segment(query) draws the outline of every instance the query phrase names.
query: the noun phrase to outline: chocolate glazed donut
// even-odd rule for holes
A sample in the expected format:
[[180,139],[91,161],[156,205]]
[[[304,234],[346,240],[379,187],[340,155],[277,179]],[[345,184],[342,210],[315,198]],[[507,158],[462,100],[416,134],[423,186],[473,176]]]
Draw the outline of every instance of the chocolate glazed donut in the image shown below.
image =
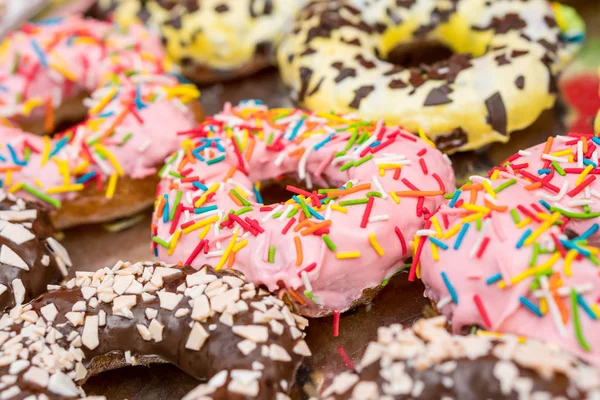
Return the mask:
[[32,299],[45,292],[48,284],[57,283],[67,275],[67,268],[71,266],[71,261],[66,251],[60,243],[52,237],[54,232],[48,213],[37,203],[29,202],[0,190],[0,310],[4,310]]
[[379,328],[377,341],[369,344],[356,372],[345,372],[335,377],[322,393],[321,399],[457,399],[465,400],[488,399],[589,399],[600,395],[600,371],[583,363],[575,357],[555,346],[532,340],[528,341],[512,336],[497,337],[489,335],[458,336],[449,334],[445,329],[446,321],[444,317],[418,320],[412,328],[404,329],[399,325]]
[[126,365],[146,365],[158,362],[172,362],[186,372],[200,379],[212,378],[209,382],[196,388],[187,398],[214,398],[218,399],[259,398],[268,399],[285,398],[302,357],[311,354],[302,336],[307,320],[291,313],[282,301],[246,282],[240,274],[228,271],[216,272],[208,266],[198,271],[190,267],[176,267],[158,263],[118,263],[112,268],[106,268],[93,272],[80,272],[63,287],[45,294],[26,305],[17,307],[0,319],[0,397],[8,398],[46,395],[50,398],[78,398],[84,396],[83,390],[74,383],[82,384],[90,376]]

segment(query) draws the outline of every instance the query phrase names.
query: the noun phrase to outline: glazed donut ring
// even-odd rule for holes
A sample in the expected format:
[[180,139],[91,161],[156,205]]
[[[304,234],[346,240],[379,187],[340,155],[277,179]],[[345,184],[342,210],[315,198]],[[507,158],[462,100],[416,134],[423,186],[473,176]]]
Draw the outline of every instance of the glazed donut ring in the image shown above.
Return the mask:
[[403,328],[399,325],[378,328],[378,341],[370,342],[356,372],[347,371],[337,376],[321,393],[321,399],[371,399],[440,399],[444,398],[465,400],[486,399],[592,399],[600,395],[600,371],[588,366],[570,354],[554,346],[531,340],[522,343],[517,337],[506,336],[499,338],[492,336],[475,335],[466,337],[450,335],[445,329],[445,318],[439,317],[432,319],[421,319],[410,328]]
[[[287,36],[278,51],[278,62],[283,80],[291,87],[298,102],[312,110],[329,110],[342,113],[357,111],[361,117],[374,120],[384,118],[388,123],[400,125],[411,131],[424,129],[440,150],[448,152],[472,150],[493,142],[507,142],[511,132],[526,128],[554,103],[556,96],[556,77],[577,48],[583,36],[583,31],[567,31],[569,44],[561,33],[551,8],[545,0],[522,1],[516,0],[495,1],[475,0],[444,1],[424,0],[397,1],[393,0],[336,0],[312,2],[299,13],[293,35]],[[442,42],[457,53],[448,60],[417,68],[406,68],[383,61],[397,45],[409,44],[417,40]]]
[[[454,176],[448,159],[427,142],[396,127],[340,115],[312,113],[297,109],[269,109],[255,102],[245,102],[234,108],[230,105],[190,133],[193,138],[171,157],[163,171],[154,215],[153,246],[159,261],[180,262],[197,267],[210,263],[217,269],[227,266],[242,271],[249,280],[287,297],[304,316],[324,316],[336,310],[343,311],[370,300],[386,280],[403,267],[402,261],[410,257],[411,237],[424,226],[426,217],[443,201],[443,194],[454,186]],[[307,191],[290,185],[291,200],[265,207],[253,183],[296,174],[299,180],[306,181]],[[313,190],[313,183],[321,188],[328,189]]]
[[529,337],[552,343],[565,348],[595,366],[600,365],[600,325],[598,319],[596,302],[600,295],[600,281],[598,277],[598,249],[587,245],[584,238],[569,232],[570,222],[561,212],[533,193],[515,179],[500,178],[489,180],[479,177],[471,177],[472,182],[462,186],[453,196],[449,204],[441,207],[430,220],[435,227],[424,233],[417,248],[415,263],[421,263],[420,274],[426,289],[425,294],[435,303],[438,310],[447,316],[455,332],[462,332],[476,325],[489,330]]
[[66,277],[68,270],[72,265],[69,255],[60,243],[53,237],[54,231],[48,214],[40,205],[18,198],[0,189],[0,310],[5,310],[24,303],[45,292],[47,284],[56,284]]
[[297,369],[304,356],[310,356],[310,351],[303,339],[303,330],[308,323],[306,319],[294,314],[279,300],[247,283],[240,274],[229,271],[216,272],[207,266],[197,271],[189,267],[175,267],[158,263],[119,263],[113,267],[101,269],[95,272],[80,272],[64,286],[43,295],[30,303],[13,309],[0,320],[0,375],[0,396],[7,398],[45,395],[52,399],[76,398],[85,397],[79,385],[89,377],[104,371],[128,365],[145,365],[156,362],[171,362],[198,379],[212,378],[210,384],[197,389],[191,398],[238,399],[248,398],[279,399],[290,389]]
[[[23,31],[13,34],[4,44],[6,60],[25,59],[16,72],[4,76],[0,83],[9,91],[0,92],[0,96],[13,96],[18,92],[28,93],[28,100],[13,106],[6,104],[0,107],[8,115],[10,110],[21,113],[21,107],[30,108],[40,98],[47,96],[59,99],[89,91],[94,91],[82,104],[89,109],[87,119],[79,125],[51,138],[38,136],[13,127],[0,127],[0,176],[7,191],[29,198],[37,198],[49,206],[54,224],[59,228],[88,223],[101,222],[133,214],[150,205],[155,195],[156,167],[161,165],[165,158],[179,147],[177,132],[191,129],[201,117],[202,112],[196,100],[199,94],[193,85],[179,83],[178,78],[164,71],[168,66],[158,47],[156,56],[143,50],[143,43],[153,44],[152,37],[139,27],[132,27],[128,39],[116,26],[96,21],[70,18],[38,27],[25,27]],[[58,78],[51,66],[60,69],[74,80]],[[31,115],[46,110],[46,121],[53,108],[50,103],[50,109],[34,108]],[[60,60],[73,62],[80,59],[86,61],[57,67]],[[125,50],[112,49],[112,41],[121,43]],[[38,71],[34,77],[22,71],[30,68]],[[23,122],[11,113],[10,119],[17,123]]]
[[275,58],[275,51],[283,37],[289,32],[295,15],[307,0],[195,0],[180,2],[169,0],[99,0],[96,12],[101,16],[112,15],[115,20],[125,24],[137,18],[154,27],[161,35],[169,56],[182,67],[183,74],[190,80],[200,83],[228,80],[243,77],[274,64]]

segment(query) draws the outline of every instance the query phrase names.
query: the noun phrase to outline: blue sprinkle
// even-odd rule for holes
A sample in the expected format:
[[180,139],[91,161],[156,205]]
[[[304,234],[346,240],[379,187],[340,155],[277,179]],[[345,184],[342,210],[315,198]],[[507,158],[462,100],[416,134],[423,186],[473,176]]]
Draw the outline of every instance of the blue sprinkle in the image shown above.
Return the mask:
[[193,150],[192,151],[192,155],[196,158],[201,161],[205,161],[205,159],[199,154],[203,149],[204,148],[208,146],[202,147],[202,146],[197,148]]
[[539,175],[546,174],[550,174],[552,172],[551,169],[540,169],[537,171]]
[[307,205],[307,207],[310,213],[316,218],[320,220],[324,220],[324,216],[323,218],[318,212],[314,210],[311,206]]
[[539,203],[542,205],[547,209],[549,210],[551,209],[551,205],[549,203],[542,199],[541,200],[540,198]]
[[36,40],[33,39],[30,41],[33,48],[40,60],[41,65],[45,68],[49,67],[48,66],[48,63],[44,53],[43,52]]
[[154,256],[157,257],[158,257],[158,247],[156,247],[158,246],[154,247]]
[[107,111],[97,115],[97,118],[105,118],[110,117],[114,115],[114,111]]
[[77,185],[78,184],[82,184],[87,182],[90,180],[95,177],[96,173],[94,170],[83,175],[76,180]]
[[381,144],[381,141],[377,140],[378,141],[375,141],[369,145],[369,147],[374,148]]
[[288,140],[292,141],[295,138],[303,124],[304,124],[305,119],[301,119],[295,126],[292,130],[291,132]]
[[581,295],[582,294],[577,294],[576,296],[578,304],[579,304],[592,320],[597,320],[597,317],[593,310],[590,307],[585,300]]
[[247,99],[245,100],[241,100],[239,104],[242,105],[248,105],[246,104],[255,105],[264,105],[264,103],[262,100],[258,99]]
[[457,294],[454,288],[450,282],[445,272],[441,272],[442,279],[443,279],[446,286],[455,304],[458,304],[458,299]]
[[6,162],[7,161],[6,158],[0,155],[0,161]]
[[534,304],[526,298],[524,296],[520,296],[519,301],[520,299],[521,304],[523,305],[539,317],[543,316],[540,309]]
[[208,190],[208,187],[201,183],[197,181],[193,181],[192,184],[195,187],[199,189],[201,189],[205,191]]
[[531,235],[532,231],[531,229],[527,229],[516,244],[516,248],[519,249],[522,247],[526,239]]
[[433,243],[438,247],[444,249],[442,250],[447,250],[448,248],[448,246],[444,243],[437,239],[431,236],[430,235],[429,240]]
[[454,250],[458,250],[467,231],[470,225],[470,224],[467,223],[462,226],[462,227],[453,246]]
[[136,93],[135,100],[136,108],[139,110],[146,108],[146,105],[142,102],[141,97],[141,86],[138,84],[136,87]]
[[323,140],[317,144],[313,147],[314,150],[318,150],[321,148],[331,140],[334,135],[334,133],[331,133]]
[[178,73],[172,72],[167,75],[170,75],[176,78],[180,84],[191,84],[191,81],[190,81],[182,75]]
[[163,223],[167,223],[169,220],[169,202],[168,195],[164,194],[165,202],[163,213]]
[[222,152],[225,152],[225,150],[223,146],[221,145],[220,140],[215,140],[214,142],[215,144],[217,149]]
[[600,138],[599,138],[595,136],[593,136],[592,139],[592,141],[596,144],[600,146]]
[[491,276],[486,280],[486,284],[489,285],[493,284],[493,283],[497,282],[502,279],[502,275],[501,273],[497,273],[497,274]]
[[590,227],[590,228],[574,240],[583,240],[587,239],[591,236],[598,231],[599,227],[600,226],[596,223]]
[[69,137],[64,137],[57,142],[55,147],[51,153],[49,154],[49,158],[51,158],[55,155],[66,145],[69,140]]
[[60,23],[65,19],[62,17],[54,17],[52,18],[48,18],[36,21],[35,24],[38,25],[55,25]]
[[453,208],[456,202],[460,196],[461,192],[460,188],[459,190],[458,188],[454,193],[452,198],[449,204],[449,207],[452,208]]
[[583,161],[582,159],[584,165],[587,166],[587,165],[591,165],[595,168],[598,166],[592,161],[588,159],[584,158],[583,157]]
[[589,257],[591,255],[590,251],[579,246],[575,243],[571,241],[563,240],[561,238],[560,243],[566,248],[575,250],[585,257]]
[[2,85],[0,85],[0,91],[4,91],[4,92],[8,91],[8,88],[6,86]]
[[12,160],[16,165],[23,166],[27,165],[27,163],[26,161],[22,161],[18,159],[16,152],[12,146],[13,145],[7,144],[8,149],[10,153]]
[[199,214],[215,210],[219,207],[216,205],[209,205],[211,206],[207,206],[196,208],[194,208],[194,214]]
[[259,191],[255,185],[253,185],[253,191],[258,203],[263,204],[264,204],[264,202],[262,197]]

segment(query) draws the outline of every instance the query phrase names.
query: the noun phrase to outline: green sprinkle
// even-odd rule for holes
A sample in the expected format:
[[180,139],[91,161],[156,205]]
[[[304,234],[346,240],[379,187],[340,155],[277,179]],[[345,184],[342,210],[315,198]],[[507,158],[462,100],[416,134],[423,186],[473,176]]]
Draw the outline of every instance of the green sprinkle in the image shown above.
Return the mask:
[[367,198],[372,197],[377,197],[381,198],[382,196],[383,195],[379,192],[375,191],[369,191],[371,192],[367,192],[366,196]]
[[588,219],[595,218],[599,216],[600,216],[600,212],[580,213],[573,212],[567,211],[563,209],[555,207],[551,207],[550,210],[552,212],[559,212],[560,214],[569,218],[575,219],[579,218],[580,219]]
[[52,205],[56,208],[60,208],[62,204],[59,200],[53,198],[30,186],[26,184],[22,184],[22,189],[43,201]]
[[443,195],[444,197],[444,199],[449,200],[453,198],[454,194],[455,193],[447,193]]
[[335,189],[318,189],[318,194],[326,194],[334,190],[337,190]]
[[297,197],[301,208],[302,208],[303,211],[305,216],[308,218],[310,218],[312,214],[310,212],[307,205],[302,197]]
[[267,144],[269,147],[272,143],[274,138],[274,132],[271,132],[269,135],[267,142]]
[[312,301],[313,301],[314,296],[313,295],[310,291],[306,290],[303,293],[306,297]]
[[174,171],[170,171],[169,174],[170,175],[174,177],[180,179],[184,177],[180,174]]
[[232,135],[237,145],[238,149],[242,150],[242,145],[239,138],[235,135]]
[[178,190],[176,195],[175,200],[171,208],[169,216],[169,220],[173,220],[176,210],[181,200],[182,195],[182,191],[180,190]]
[[284,212],[279,212],[277,213],[272,215],[272,218],[275,219],[279,218],[283,213]]
[[245,207],[241,208],[233,213],[236,215],[238,215],[238,216],[248,212],[252,211],[252,207],[250,206]]
[[573,322],[577,339],[581,347],[587,352],[591,351],[591,347],[586,341],[582,331],[580,322],[578,308],[577,293],[575,289],[571,289],[570,295],[571,301],[572,310],[573,318]]
[[358,130],[356,127],[353,132],[343,151],[344,154],[352,147],[356,140],[358,136]]
[[346,186],[346,189],[352,188],[353,186],[352,182],[348,182]]
[[596,256],[592,254],[590,254],[588,258],[590,259],[595,266],[598,266],[599,264],[599,262]]
[[345,171],[354,166],[355,164],[355,162],[353,161],[349,161],[349,162],[345,164],[340,167],[340,171]]
[[268,258],[268,262],[270,263],[274,263],[275,252],[275,248],[274,246],[270,246],[269,249]]
[[298,213],[299,209],[295,208],[290,212],[289,212],[287,216],[288,218],[292,218],[294,216]]
[[589,206],[590,205],[583,205],[583,209],[586,214],[590,213],[591,211],[591,210]]
[[537,258],[540,253],[540,247],[538,243],[539,242],[534,242],[533,250],[533,254],[531,260],[529,264],[530,267],[533,267],[536,263]]
[[24,150],[24,158],[27,163],[30,159],[31,153],[31,148],[29,147],[25,147]]
[[220,156],[209,160],[205,163],[207,163],[207,165],[212,165],[222,161],[225,159],[225,155],[224,154]]
[[231,189],[231,191],[230,191],[244,206],[251,206],[251,204],[242,197],[235,189]]
[[336,247],[327,234],[323,234],[322,237],[324,241],[328,248],[332,251],[336,251]]
[[518,214],[517,209],[514,209],[514,208],[510,210],[511,215],[513,220],[515,224],[519,224],[521,222]]
[[131,132],[124,136],[124,137],[122,141],[119,145],[119,146],[123,146],[125,144],[130,140],[133,135]]
[[510,180],[505,182],[500,185],[493,190],[495,191],[493,192],[498,193],[507,188],[511,186],[517,182],[517,180],[516,179],[512,179]]
[[362,144],[367,140],[369,136],[367,131],[363,131],[363,132],[357,141],[357,144]]
[[564,176],[566,175],[566,173],[562,167],[561,168],[560,164],[555,161],[552,161],[551,164],[559,175]]
[[482,220],[483,219],[479,218],[475,220],[476,228],[477,231],[481,231],[482,225]]
[[335,158],[343,156],[347,154],[347,152],[345,151],[342,151],[334,153],[334,156]]
[[156,236],[155,235],[152,239],[152,241],[168,249],[170,248],[170,243],[169,243],[162,239]]
[[355,166],[357,167],[366,162],[372,159],[374,155],[370,154],[362,158],[355,162]]
[[286,117],[290,115],[293,111],[294,110],[289,110],[291,111],[287,111],[283,113],[283,114],[273,118],[273,120],[278,120]]
[[361,199],[357,199],[341,201],[339,203],[340,206],[348,206],[353,205],[364,204],[368,203],[368,199],[367,198],[363,198]]
[[17,52],[15,56],[13,65],[11,67],[11,71],[10,69],[11,74],[15,74],[17,70],[20,60],[20,53]]
[[385,279],[381,282],[381,286],[384,287],[388,284],[391,278],[392,277],[389,277]]

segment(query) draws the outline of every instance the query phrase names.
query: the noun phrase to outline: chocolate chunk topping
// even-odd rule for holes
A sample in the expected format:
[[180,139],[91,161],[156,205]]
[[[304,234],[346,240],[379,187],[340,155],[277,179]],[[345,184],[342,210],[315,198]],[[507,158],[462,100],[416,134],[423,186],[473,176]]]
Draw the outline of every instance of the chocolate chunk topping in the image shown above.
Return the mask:
[[298,95],[298,101],[302,102],[305,97],[308,90],[308,86],[312,77],[313,73],[313,70],[305,67],[301,67],[300,70],[300,76],[301,86]]
[[520,76],[516,78],[515,83],[516,87],[519,89],[523,89],[525,85],[525,80],[524,76],[520,75]]
[[371,85],[367,86],[363,86],[355,90],[355,96],[351,103],[350,102],[349,107],[357,109],[361,106],[360,105],[361,101],[368,96],[371,92],[375,90],[375,87]]
[[357,75],[356,71],[354,68],[344,67],[342,63],[338,62],[339,63],[334,63],[332,66],[338,70],[339,74],[336,76],[335,81],[337,83],[341,82],[345,79],[349,77],[356,77]]
[[398,25],[402,23],[402,19],[390,8],[386,8],[386,13],[387,15],[391,20],[394,24]]
[[456,128],[449,133],[438,135],[434,138],[434,142],[437,148],[441,151],[447,151],[459,148],[460,147],[468,142],[468,136],[465,131],[461,128]]
[[218,13],[224,13],[228,11],[229,11],[229,7],[225,4],[221,4],[215,7],[215,11]]
[[427,96],[423,106],[434,106],[446,104],[453,102],[447,95],[452,91],[448,86],[444,86],[432,89]]
[[507,65],[511,63],[506,54],[502,54],[500,55],[499,55],[494,58],[497,63],[498,67],[499,66]]
[[546,16],[545,15],[544,20],[547,26],[551,28],[555,28],[557,25],[556,20],[551,16]]
[[517,58],[525,55],[529,53],[529,51],[525,50],[513,50],[511,53],[511,57],[513,58]]
[[494,94],[487,99],[486,99],[485,103],[488,113],[487,121],[491,125],[493,129],[503,135],[507,135],[507,114],[504,102],[499,91]]
[[[256,18],[263,15],[269,15],[273,12],[273,7],[272,0],[250,0],[249,9],[250,16],[253,18]],[[260,7],[262,3],[262,8]]]
[[376,67],[376,64],[373,62],[366,59],[361,55],[360,54],[355,57],[355,58],[359,63],[362,66],[366,69],[372,69]]
[[404,88],[408,86],[403,80],[399,79],[394,79],[388,84],[389,88],[394,89],[400,89]]
[[351,45],[357,46],[361,46],[361,43],[359,39],[357,38],[349,40],[349,39],[342,38],[341,41],[344,43]]
[[416,0],[396,0],[396,5],[399,7],[409,8],[413,6],[416,2]]

